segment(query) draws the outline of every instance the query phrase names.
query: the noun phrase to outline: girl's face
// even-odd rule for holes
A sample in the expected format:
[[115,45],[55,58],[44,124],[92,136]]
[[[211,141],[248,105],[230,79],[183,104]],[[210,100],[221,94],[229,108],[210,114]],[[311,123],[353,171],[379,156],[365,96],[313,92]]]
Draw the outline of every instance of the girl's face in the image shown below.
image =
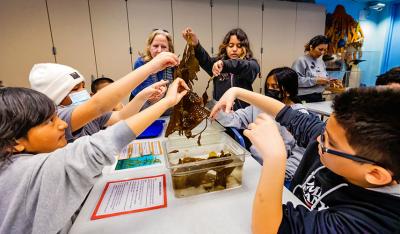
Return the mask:
[[26,137],[23,137],[17,140],[17,144],[23,146],[23,151],[31,153],[48,153],[65,146],[67,143],[65,136],[65,130],[68,126],[67,123],[62,120],[54,113],[52,117],[51,117],[43,123],[35,127],[31,128],[28,132]]
[[272,76],[267,77],[266,84],[266,89],[274,90],[278,90],[279,92],[279,88],[278,83],[275,76],[274,75],[270,75]]
[[238,39],[236,35],[232,35],[226,48],[227,55],[229,59],[237,59],[242,58],[245,54],[245,50],[241,43]]
[[169,47],[168,41],[166,36],[161,34],[157,34],[154,38],[150,46],[150,54],[152,58],[156,57],[159,53],[164,52],[169,52],[170,48]]
[[311,48],[310,53],[311,56],[315,58],[319,58],[319,57],[324,55],[326,53],[328,46],[327,44],[321,44],[315,47],[316,48]]

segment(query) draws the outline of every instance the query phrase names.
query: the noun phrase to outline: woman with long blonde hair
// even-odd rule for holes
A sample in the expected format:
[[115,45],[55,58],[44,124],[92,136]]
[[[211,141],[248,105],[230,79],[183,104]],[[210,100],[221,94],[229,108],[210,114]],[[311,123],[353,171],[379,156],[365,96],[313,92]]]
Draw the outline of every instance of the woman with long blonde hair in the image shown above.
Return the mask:
[[[174,49],[171,35],[167,30],[161,29],[153,29],[149,35],[147,41],[144,53],[140,54],[140,57],[135,61],[134,68],[135,69],[142,66],[151,60],[155,57],[162,52],[170,52],[174,53]],[[134,98],[140,91],[149,86],[159,81],[166,80],[173,81],[173,68],[168,68],[163,70],[151,75],[137,87],[132,91],[130,96],[130,100]],[[159,95],[153,96],[146,101],[144,108],[157,102],[162,98],[165,92],[163,92]]]

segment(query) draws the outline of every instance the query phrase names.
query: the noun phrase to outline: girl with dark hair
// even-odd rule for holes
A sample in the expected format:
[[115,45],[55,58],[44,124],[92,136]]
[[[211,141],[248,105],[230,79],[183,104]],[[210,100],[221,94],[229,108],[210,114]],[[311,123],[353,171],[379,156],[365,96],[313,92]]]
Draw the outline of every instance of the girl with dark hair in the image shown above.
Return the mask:
[[114,156],[162,114],[167,109],[177,104],[189,89],[182,79],[176,79],[170,86],[165,97],[149,108],[91,136],[83,137],[67,145],[65,134],[67,123],[59,118],[56,113],[56,108],[52,100],[40,92],[24,88],[0,88],[0,94],[0,208],[0,233],[67,233],[72,224],[71,219],[79,208],[101,173],[104,166],[112,164],[115,160]]
[[[225,36],[220,46],[216,57],[211,57],[200,44],[196,34],[192,30],[191,28],[186,28],[182,33],[184,39],[189,43],[195,46],[195,55],[198,60],[200,65],[213,79],[213,83],[214,87],[213,92],[213,98],[216,102],[230,87],[240,87],[252,91],[252,84],[260,71],[259,63],[253,58],[253,54],[250,48],[250,44],[247,35],[242,29],[238,28],[230,30]],[[239,100],[235,100],[234,110],[247,107],[249,104]]]
[[[299,100],[297,96],[298,82],[298,77],[296,72],[290,68],[286,67],[280,67],[272,70],[268,73],[265,84],[265,95],[280,101],[289,106],[304,113],[308,113],[302,104],[298,104]],[[247,129],[248,125],[253,122],[262,111],[256,107],[251,105],[243,109],[241,109],[231,113],[219,112],[216,119],[225,127],[234,127],[240,129]],[[286,180],[291,180],[301,159],[304,152],[304,148],[297,145],[295,140],[292,135],[288,132],[286,128],[282,127],[277,123],[282,137],[283,137],[287,152],[288,152],[288,158],[286,168]],[[262,158],[252,145],[250,148],[252,155],[257,161],[261,162]]]
[[294,70],[298,73],[299,79],[298,83],[299,87],[299,99],[303,101],[310,102],[316,102],[323,101],[322,93],[325,89],[325,85],[329,83],[328,75],[326,71],[326,67],[324,61],[323,63],[322,57],[325,53],[328,47],[329,40],[323,35],[319,35],[312,38],[305,46],[305,54],[294,61],[292,68]]

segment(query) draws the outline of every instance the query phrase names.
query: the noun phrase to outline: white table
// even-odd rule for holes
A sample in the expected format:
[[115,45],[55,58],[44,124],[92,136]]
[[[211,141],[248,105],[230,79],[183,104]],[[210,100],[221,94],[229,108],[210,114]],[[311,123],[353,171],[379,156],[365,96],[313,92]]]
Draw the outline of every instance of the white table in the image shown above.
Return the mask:
[[[141,170],[129,171],[107,174],[103,174],[97,182],[89,195],[70,232],[82,234],[87,233],[139,233],[144,234],[171,233],[178,234],[197,233],[201,234],[206,233],[251,233],[252,205],[261,170],[261,166],[251,157],[245,159],[242,185],[240,188],[184,198],[175,198],[173,193],[171,178],[168,171],[165,167],[151,168]],[[161,173],[165,173],[167,177],[167,207],[165,208],[130,214],[95,220],[90,220],[90,217],[99,199],[105,185],[109,181],[154,175],[157,175]],[[290,192],[284,187],[283,194],[283,202],[290,201],[297,205],[302,203]]]
[[329,117],[332,112],[332,101],[325,101],[321,102],[305,103],[304,105],[309,111],[320,115]]

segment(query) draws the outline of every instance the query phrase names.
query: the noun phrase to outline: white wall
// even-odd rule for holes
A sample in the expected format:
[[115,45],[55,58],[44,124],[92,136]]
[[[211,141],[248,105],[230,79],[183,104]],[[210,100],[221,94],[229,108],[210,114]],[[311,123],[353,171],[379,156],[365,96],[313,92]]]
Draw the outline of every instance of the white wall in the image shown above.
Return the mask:
[[[41,62],[57,62],[72,66],[81,71],[89,85],[91,77],[108,76],[114,79],[118,79],[131,70],[132,62],[136,60],[139,51],[143,51],[148,34],[155,28],[163,28],[174,34],[175,54],[182,54],[185,42],[181,36],[181,31],[188,26],[192,27],[199,37],[202,44],[210,54],[213,45],[215,55],[226,32],[235,27],[241,27],[248,34],[252,50],[261,67],[261,79],[257,79],[253,85],[254,91],[259,91],[269,70],[278,66],[291,66],[293,60],[303,53],[303,46],[312,36],[324,33],[325,17],[325,10],[322,6],[313,4],[276,1],[248,0],[213,0],[213,7],[210,6],[210,0],[130,0],[126,1],[104,0],[92,0],[88,1],[78,0],[63,1],[59,0],[48,0],[49,15],[57,54],[53,56],[51,52],[52,45],[45,1],[23,0],[0,1],[0,26],[2,33],[0,40],[0,50],[2,54],[0,60],[0,78],[6,86],[29,86],[28,79],[29,71],[33,64]],[[205,88],[208,75],[202,70],[198,75],[200,79],[195,86],[195,91],[201,94]],[[129,53],[129,36],[132,47],[132,54]],[[130,33],[128,30],[129,19]],[[264,11],[261,10],[264,3]]]

